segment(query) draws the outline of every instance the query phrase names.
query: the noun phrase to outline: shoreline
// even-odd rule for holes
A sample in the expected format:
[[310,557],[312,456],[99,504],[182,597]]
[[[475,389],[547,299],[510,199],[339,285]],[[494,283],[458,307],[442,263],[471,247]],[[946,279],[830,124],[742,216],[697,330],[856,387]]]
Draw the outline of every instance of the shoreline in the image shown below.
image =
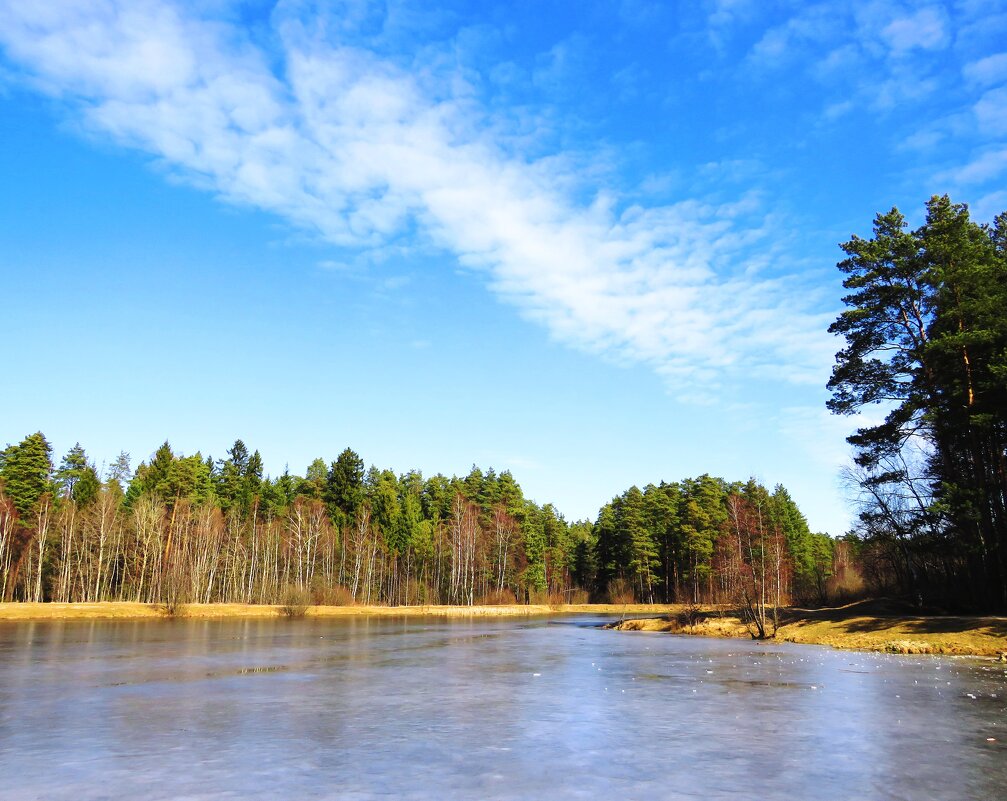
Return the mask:
[[[220,603],[203,604],[199,603],[181,604],[174,613],[169,613],[164,605],[127,602],[61,603],[0,602],[0,622],[129,619],[190,619],[269,618],[284,617],[284,605]],[[291,617],[328,618],[370,616],[397,617],[524,617],[564,614],[601,614],[670,615],[679,613],[684,607],[676,604],[570,604],[558,605],[536,604],[509,604],[468,606],[450,605],[390,606],[364,605],[308,605],[303,614],[296,614]]]
[[[906,654],[934,654],[991,657],[1007,660],[1007,617],[975,616],[927,616],[907,614],[904,608],[887,601],[864,601],[837,608],[817,609],[780,608],[780,625],[775,637],[764,641],[828,646],[840,649]],[[633,616],[605,626],[613,630],[657,632],[691,636],[752,639],[746,625],[727,608],[709,607],[696,608],[680,604],[605,604],[529,605],[514,604],[488,606],[427,605],[415,606],[308,606],[301,615],[297,609],[291,617],[329,619],[355,617],[461,618],[544,617],[569,614]],[[283,619],[286,615],[283,605],[231,604],[182,604],[171,614],[164,605],[126,602],[64,603],[0,602],[0,624],[24,622],[63,622],[113,620]]]
[[[926,615],[908,614],[899,605],[884,601],[863,601],[842,607],[821,609],[780,608],[780,624],[775,636],[762,641],[829,646],[837,649],[902,654],[922,654],[991,657],[1007,662],[1007,617]],[[691,636],[752,639],[748,628],[740,618],[727,612],[704,608],[690,621],[682,614],[622,621],[609,627],[616,630],[662,632]]]

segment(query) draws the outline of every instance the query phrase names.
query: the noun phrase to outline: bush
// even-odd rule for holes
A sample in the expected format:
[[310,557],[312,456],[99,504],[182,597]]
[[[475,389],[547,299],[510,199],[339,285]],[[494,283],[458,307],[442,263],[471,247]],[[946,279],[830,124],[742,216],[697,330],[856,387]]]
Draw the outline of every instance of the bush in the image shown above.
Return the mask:
[[313,605],[349,606],[354,605],[355,601],[351,592],[347,587],[338,584],[333,586],[320,586],[315,588],[311,595]]
[[305,590],[295,587],[291,587],[285,592],[283,601],[280,607],[280,614],[290,619],[304,617],[310,604],[311,600],[310,594]]
[[184,617],[186,608],[184,603],[178,598],[173,598],[160,605],[159,609],[164,616],[169,617]]
[[694,626],[706,618],[706,615],[700,606],[695,604],[689,604],[682,611],[678,613],[677,618],[678,623],[682,626]]

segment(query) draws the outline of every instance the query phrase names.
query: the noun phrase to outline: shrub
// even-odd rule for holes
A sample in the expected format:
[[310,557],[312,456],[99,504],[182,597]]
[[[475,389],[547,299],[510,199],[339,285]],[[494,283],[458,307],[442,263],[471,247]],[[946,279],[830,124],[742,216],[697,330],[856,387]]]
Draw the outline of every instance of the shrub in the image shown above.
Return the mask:
[[678,623],[682,626],[694,626],[706,618],[706,615],[700,606],[695,604],[688,604],[682,611],[678,613],[677,618]]
[[280,607],[280,614],[290,619],[304,617],[310,604],[311,600],[310,594],[305,590],[295,587],[291,587],[285,592],[283,601]]
[[351,592],[347,587],[338,584],[331,586],[320,586],[315,588],[312,593],[312,604],[317,605],[348,606],[354,605],[355,601]]
[[185,605],[179,598],[172,598],[159,606],[160,612],[167,617],[184,617],[186,609]]

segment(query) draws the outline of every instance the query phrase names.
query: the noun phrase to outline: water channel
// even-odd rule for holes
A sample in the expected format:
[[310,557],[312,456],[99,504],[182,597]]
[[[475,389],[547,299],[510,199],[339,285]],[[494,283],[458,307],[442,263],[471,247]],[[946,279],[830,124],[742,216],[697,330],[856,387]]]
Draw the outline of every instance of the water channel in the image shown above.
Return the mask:
[[1007,799],[1007,666],[986,660],[839,652],[827,648],[601,630],[598,619],[562,617],[550,619],[343,619],[0,623],[0,797],[8,801],[86,801],[90,799],[619,799]]

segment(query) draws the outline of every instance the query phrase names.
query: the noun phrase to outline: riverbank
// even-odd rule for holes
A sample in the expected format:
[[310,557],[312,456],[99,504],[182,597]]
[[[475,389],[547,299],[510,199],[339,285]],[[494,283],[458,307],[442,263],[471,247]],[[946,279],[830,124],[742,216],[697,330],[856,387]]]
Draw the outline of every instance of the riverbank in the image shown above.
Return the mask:
[[[184,604],[168,610],[164,605],[123,602],[92,603],[0,603],[0,621],[60,621],[114,619],[171,619],[274,618],[289,615],[316,618],[362,617],[366,616],[459,618],[470,617],[539,617],[562,614],[618,615],[629,618],[610,625],[612,629],[750,639],[750,632],[741,619],[725,609],[708,607],[700,609],[678,605],[611,604],[454,606],[438,605],[410,606],[309,606],[292,610],[279,605],[231,604]],[[1007,617],[925,616],[906,614],[904,609],[890,602],[868,601],[831,609],[814,610],[791,608],[781,609],[776,641],[832,646],[836,648],[912,654],[953,654],[997,657],[1007,652]]]
[[292,612],[296,616],[325,618],[355,616],[436,617],[487,617],[544,616],[562,614],[677,615],[684,608],[679,605],[611,604],[447,606],[441,605],[407,606],[308,606],[303,609],[290,610],[281,605],[231,604],[181,604],[170,610],[163,605],[126,602],[102,602],[98,603],[0,603],[0,621],[109,619],[228,618],[279,617]]
[[[867,601],[836,608],[815,610],[791,608],[779,609],[780,625],[775,638],[779,641],[830,646],[834,648],[908,654],[942,654],[999,657],[1007,653],[1007,617],[923,616],[908,614],[898,604],[882,601]],[[612,625],[616,630],[660,631],[701,636],[751,638],[749,629],[740,618],[725,611],[701,610],[690,615],[681,612],[654,618],[627,620]]]

